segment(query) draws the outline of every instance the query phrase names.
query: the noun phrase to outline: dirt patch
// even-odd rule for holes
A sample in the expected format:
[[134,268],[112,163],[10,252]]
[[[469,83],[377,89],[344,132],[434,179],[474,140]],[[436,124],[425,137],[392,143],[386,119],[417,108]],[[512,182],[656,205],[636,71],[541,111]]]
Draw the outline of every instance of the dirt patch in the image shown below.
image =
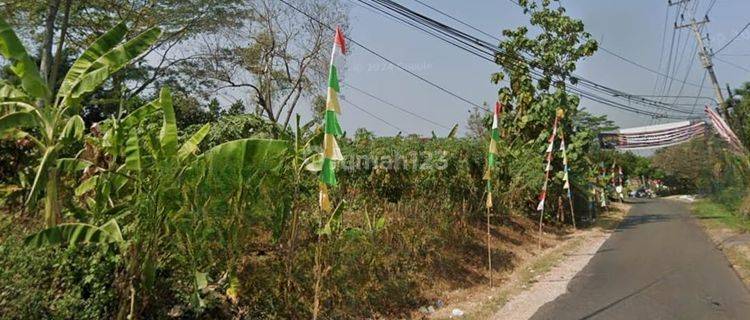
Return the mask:
[[452,318],[453,309],[460,309],[465,319],[525,319],[532,315],[540,306],[565,292],[568,283],[587,263],[623,217],[629,208],[627,204],[617,204],[616,210],[601,216],[595,227],[585,230],[550,233],[545,233],[541,251],[535,239],[528,239],[516,244],[505,242],[497,244],[513,252],[516,258],[515,267],[501,272],[496,272],[494,286],[490,288],[486,283],[447,292],[437,297],[439,308],[429,307],[422,308],[421,315],[431,319],[445,319]]

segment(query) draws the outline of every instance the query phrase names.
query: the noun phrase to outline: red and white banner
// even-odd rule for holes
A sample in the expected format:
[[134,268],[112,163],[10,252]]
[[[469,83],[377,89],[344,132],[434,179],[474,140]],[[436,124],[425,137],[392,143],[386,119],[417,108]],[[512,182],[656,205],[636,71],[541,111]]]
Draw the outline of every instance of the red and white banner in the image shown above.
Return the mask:
[[714,128],[717,132],[720,137],[728,143],[734,152],[745,153],[745,150],[738,138],[721,116],[708,106],[706,106],[705,111]]

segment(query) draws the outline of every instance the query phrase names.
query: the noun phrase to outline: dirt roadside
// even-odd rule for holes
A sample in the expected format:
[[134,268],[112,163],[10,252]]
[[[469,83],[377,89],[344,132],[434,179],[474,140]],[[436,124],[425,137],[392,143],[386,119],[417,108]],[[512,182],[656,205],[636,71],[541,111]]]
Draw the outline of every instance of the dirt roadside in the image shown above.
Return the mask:
[[536,253],[526,258],[496,286],[492,288],[483,285],[453,291],[446,294],[446,305],[427,316],[430,319],[447,319],[454,318],[453,313],[454,309],[459,309],[463,319],[528,319],[540,307],[565,292],[568,282],[585,266],[627,213],[630,207],[626,204],[616,204],[615,210],[602,215],[594,227],[574,232],[562,239],[553,246]]

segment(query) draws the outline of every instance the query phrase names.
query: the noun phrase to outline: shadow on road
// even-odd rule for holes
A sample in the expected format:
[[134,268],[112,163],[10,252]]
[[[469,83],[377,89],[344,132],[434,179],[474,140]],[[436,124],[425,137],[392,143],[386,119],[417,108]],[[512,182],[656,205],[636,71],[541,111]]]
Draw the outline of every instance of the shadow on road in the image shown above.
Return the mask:
[[673,219],[673,217],[669,215],[659,214],[645,214],[643,215],[631,215],[627,217],[621,222],[617,228],[616,232],[620,232],[627,229],[631,229],[641,225],[652,223],[658,223],[668,221]]
[[595,316],[596,316],[609,309],[624,301],[629,299],[641,293],[660,282],[669,273],[665,274],[644,286],[625,296],[612,302],[601,308],[596,310],[588,315],[581,317],[581,319],[590,319]]

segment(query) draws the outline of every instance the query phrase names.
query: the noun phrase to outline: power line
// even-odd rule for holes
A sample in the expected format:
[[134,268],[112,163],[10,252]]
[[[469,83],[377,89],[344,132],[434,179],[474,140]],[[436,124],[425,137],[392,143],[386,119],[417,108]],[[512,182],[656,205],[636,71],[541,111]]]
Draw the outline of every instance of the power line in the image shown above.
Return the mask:
[[[463,50],[482,59],[487,60],[494,63],[494,60],[482,54],[491,55],[493,52],[469,42],[465,39],[463,39],[454,35],[444,35],[438,34],[419,25],[419,24],[401,17],[388,15],[386,12],[386,17],[394,21],[407,24],[430,35],[446,42],[453,46]],[[365,8],[372,12],[383,14],[383,12],[372,4],[360,1],[364,4],[356,3],[360,6]]]
[[[469,28],[493,39],[499,41],[503,41],[498,37],[490,34],[469,24],[468,24],[457,18],[420,0],[412,0],[456,22]],[[670,76],[664,74],[658,71],[643,65],[612,51],[612,50],[606,48],[600,44],[599,47],[601,49],[605,52],[617,58],[647,71],[670,78]],[[688,84],[692,86],[698,86],[697,84],[688,82],[682,82]],[[518,3],[511,0],[510,1],[518,6]],[[667,24],[665,20],[665,31]],[[675,79],[673,79],[679,81],[681,80]],[[662,46],[664,45],[662,41]],[[667,14],[668,17],[668,11]]]
[[720,55],[724,56],[728,56],[745,57],[750,56],[750,53],[725,53]]
[[657,72],[657,77],[654,84],[652,91],[653,94],[656,94],[657,86],[661,79],[659,75],[663,74],[660,71],[662,67],[664,58],[665,52],[666,37],[669,17],[670,9],[668,6],[666,12],[665,10],[665,15],[663,31],[661,39],[661,46],[658,66],[656,70]]
[[[341,85],[354,90],[364,95],[398,110],[408,114],[444,129],[450,130],[451,128],[445,125],[436,122],[430,119],[420,115],[405,108],[396,105],[381,98],[374,94],[350,84],[342,80]],[[323,72],[315,70],[319,74],[325,76]],[[342,100],[344,99],[342,96]]]
[[[667,74],[671,74],[672,69],[672,65],[674,53],[676,34],[677,36],[677,30],[673,28],[670,43],[670,47],[669,52],[667,57],[666,72]],[[664,77],[664,80],[661,86],[661,88],[658,92],[661,94],[667,94],[667,87],[668,77]],[[682,10],[680,6],[675,12],[674,23],[676,24],[679,17],[680,17]]]
[[712,1],[708,7],[707,12],[706,10],[705,16],[709,16],[708,15],[714,7],[715,3],[716,5],[717,0],[712,0]]
[[[683,33],[678,31],[677,38],[677,43],[676,48],[677,50],[674,57],[678,59],[677,62],[673,61],[671,68],[668,72],[668,74],[675,75],[683,61],[685,51],[689,42],[686,35],[684,44],[682,44],[682,48],[679,47],[682,42],[682,37]],[[666,94],[672,93],[672,87],[675,80],[670,80],[664,92]],[[687,11],[687,5],[685,5],[685,11]],[[673,78],[669,77],[671,79],[675,79]]]
[[501,39],[497,37],[473,26],[442,11],[432,6],[427,4],[420,0],[412,0],[442,15],[447,17],[452,20],[462,25],[480,33],[493,39],[501,42]]
[[[364,3],[389,16],[394,17],[394,15],[387,12],[385,9],[391,10],[401,15],[436,31],[447,35],[453,38],[462,38],[473,44],[492,50],[495,55],[503,55],[496,46],[445,25],[405,7],[393,1],[379,0],[372,0],[386,9],[376,7],[362,0],[358,1]],[[628,97],[626,93],[616,90],[607,87],[575,75],[573,76],[593,84],[593,89],[605,92],[616,92],[619,97]],[[665,108],[684,113],[685,111],[667,107],[668,105],[654,101],[648,101],[645,99],[631,99],[628,101],[639,103],[645,103],[650,106]],[[526,61],[513,59],[513,63],[527,65]],[[539,72],[531,69],[532,74],[541,77]],[[659,115],[645,111],[651,115],[657,116]],[[591,97],[591,92],[585,97]],[[472,50],[467,48],[462,48],[465,50]],[[412,23],[408,25],[414,26]]]
[[718,57],[714,57],[714,59],[715,59],[722,62],[726,64],[742,70],[748,72],[750,72],[750,69],[747,68],[729,61],[723,59]]
[[370,112],[364,108],[359,106],[356,104],[347,99],[342,97],[341,100],[346,102],[350,105],[358,109],[369,116],[376,119],[393,128],[401,132],[405,131],[399,128],[399,127],[380,117]]
[[[688,79],[692,71],[693,66],[697,55],[698,50],[698,46],[696,43],[696,45],[691,56],[691,59],[687,67],[687,71],[685,75],[684,80]],[[683,82],[677,94],[677,96],[682,95],[683,92],[685,87],[685,82]],[[672,102],[676,104],[676,99]]]
[[747,23],[733,38],[723,45],[720,49],[716,50],[713,54],[718,54],[723,50],[733,43],[749,26],[750,28],[750,23]]
[[[431,81],[411,71],[388,58],[363,45],[350,37],[346,36],[347,40],[368,52],[385,61],[399,69],[447,94],[452,96],[470,105],[487,110],[488,109],[463,97]],[[322,26],[334,32],[335,29],[306,12],[293,5],[286,0],[278,0]]]
[[613,56],[631,64],[638,67],[642,69],[667,78],[675,80],[681,83],[693,86],[698,88],[698,84],[686,81],[687,80],[680,80],[668,75],[651,68],[620,55],[602,46],[599,46],[599,49]]
[[[698,104],[698,101],[702,93],[702,88],[703,90],[702,86],[699,90],[698,94],[695,99],[695,102],[693,106],[693,112],[695,108]],[[709,72],[705,71],[704,72],[701,83],[703,84],[705,82],[707,75],[707,73]]]
[[343,83],[343,85],[360,93],[382,103],[396,109],[420,119],[432,124],[441,128],[450,130],[451,128],[447,126],[422,116],[407,109],[394,104],[379,97],[364,90],[347,83]]

